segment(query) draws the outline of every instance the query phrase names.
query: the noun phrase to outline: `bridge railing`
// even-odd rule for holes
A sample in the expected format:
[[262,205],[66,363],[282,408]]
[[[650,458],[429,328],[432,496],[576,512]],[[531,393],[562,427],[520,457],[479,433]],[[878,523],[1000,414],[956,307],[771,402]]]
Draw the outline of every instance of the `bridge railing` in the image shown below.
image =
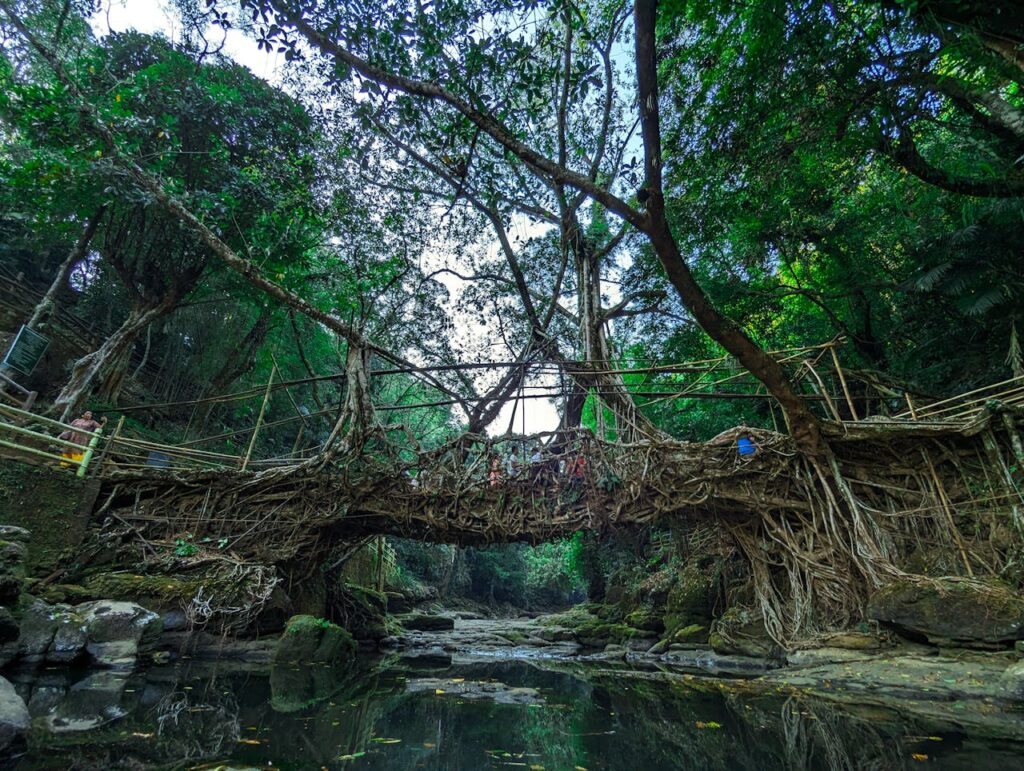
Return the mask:
[[[102,437],[102,428],[95,431],[90,431],[4,404],[0,404],[0,448],[6,451],[4,454],[20,459],[73,470],[80,477],[85,477]],[[59,437],[66,432],[75,433],[85,437],[89,440],[85,445]]]

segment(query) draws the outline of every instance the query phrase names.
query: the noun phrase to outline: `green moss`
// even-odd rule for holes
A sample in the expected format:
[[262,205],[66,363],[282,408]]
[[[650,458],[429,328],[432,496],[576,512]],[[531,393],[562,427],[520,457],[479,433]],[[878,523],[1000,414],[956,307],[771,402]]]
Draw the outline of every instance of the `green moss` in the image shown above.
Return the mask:
[[58,566],[65,551],[79,546],[83,540],[98,486],[95,481],[79,479],[68,471],[32,466],[3,459],[0,463],[0,524],[13,525],[28,529],[31,533],[26,563],[29,575],[43,575],[51,572]]
[[640,630],[656,633],[661,633],[665,628],[664,622],[660,614],[648,608],[640,608],[628,614],[625,618],[626,624]]
[[348,660],[355,655],[356,647],[353,637],[344,629],[324,619],[301,614],[290,619],[278,643],[274,658],[275,663],[292,662],[300,663],[335,662]]

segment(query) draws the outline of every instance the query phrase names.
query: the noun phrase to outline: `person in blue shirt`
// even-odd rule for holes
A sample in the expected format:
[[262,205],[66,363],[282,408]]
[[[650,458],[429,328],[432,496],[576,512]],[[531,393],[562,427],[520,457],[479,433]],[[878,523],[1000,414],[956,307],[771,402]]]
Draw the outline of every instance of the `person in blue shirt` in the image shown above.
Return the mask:
[[755,440],[748,434],[741,434],[737,439],[737,450],[742,459],[749,459],[758,453],[760,448]]

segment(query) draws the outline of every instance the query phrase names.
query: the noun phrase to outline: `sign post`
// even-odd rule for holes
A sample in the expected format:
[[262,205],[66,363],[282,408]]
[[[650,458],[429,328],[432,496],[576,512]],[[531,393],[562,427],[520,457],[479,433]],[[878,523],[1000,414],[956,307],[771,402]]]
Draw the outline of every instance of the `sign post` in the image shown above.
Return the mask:
[[49,339],[24,325],[22,325],[11,346],[4,357],[2,365],[17,371],[26,376],[30,375],[44,355],[49,345]]

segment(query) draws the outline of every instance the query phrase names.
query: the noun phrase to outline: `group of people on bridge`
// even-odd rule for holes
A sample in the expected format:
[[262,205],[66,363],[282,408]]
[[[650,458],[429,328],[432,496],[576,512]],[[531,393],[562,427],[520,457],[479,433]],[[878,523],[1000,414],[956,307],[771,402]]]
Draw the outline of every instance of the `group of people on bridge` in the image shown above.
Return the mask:
[[545,453],[540,443],[534,443],[525,462],[514,446],[504,457],[498,452],[491,452],[488,469],[488,483],[491,488],[498,487],[509,480],[525,479],[534,484],[557,486],[563,481],[572,486],[581,486],[586,478],[587,467],[586,446],[584,442],[573,452],[564,457],[554,453]]

